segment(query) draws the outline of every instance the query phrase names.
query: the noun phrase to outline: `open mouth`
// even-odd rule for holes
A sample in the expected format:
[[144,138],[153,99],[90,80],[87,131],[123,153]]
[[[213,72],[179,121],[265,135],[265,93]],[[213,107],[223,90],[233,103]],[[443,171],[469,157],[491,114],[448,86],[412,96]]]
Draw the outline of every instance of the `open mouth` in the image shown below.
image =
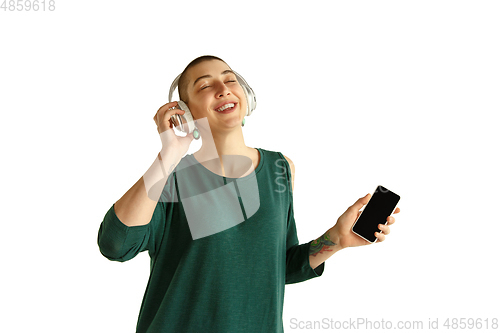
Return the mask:
[[215,109],[216,112],[225,114],[230,113],[234,110],[237,104],[238,103],[227,103],[217,109]]

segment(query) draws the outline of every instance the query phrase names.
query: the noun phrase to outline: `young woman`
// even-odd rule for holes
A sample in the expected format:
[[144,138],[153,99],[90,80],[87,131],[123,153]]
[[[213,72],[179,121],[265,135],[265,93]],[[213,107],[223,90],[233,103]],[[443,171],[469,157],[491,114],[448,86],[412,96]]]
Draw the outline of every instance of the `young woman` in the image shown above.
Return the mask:
[[[232,69],[221,58],[206,56],[193,60],[182,73],[178,86],[180,99],[188,108],[197,125],[196,131],[183,137],[177,136],[173,130],[175,123],[172,119],[173,114],[185,115],[186,111],[180,109],[181,102],[167,103],[159,109],[154,117],[162,142],[162,148],[156,160],[140,180],[108,210],[99,229],[98,242],[102,254],[110,260],[125,261],[148,249],[151,260],[151,272],[138,319],[137,332],[283,332],[282,316],[285,284],[301,282],[322,275],[326,259],[343,248],[370,244],[349,230],[371,195],[360,198],[339,217],[336,224],[317,239],[302,244],[298,242],[293,209],[293,186],[294,166],[291,160],[279,152],[245,146],[242,128],[249,104],[247,95]],[[381,232],[376,234],[379,242],[383,241],[395,219],[389,215],[387,225],[379,225]],[[185,155],[194,137],[200,135],[203,147],[193,154]]]

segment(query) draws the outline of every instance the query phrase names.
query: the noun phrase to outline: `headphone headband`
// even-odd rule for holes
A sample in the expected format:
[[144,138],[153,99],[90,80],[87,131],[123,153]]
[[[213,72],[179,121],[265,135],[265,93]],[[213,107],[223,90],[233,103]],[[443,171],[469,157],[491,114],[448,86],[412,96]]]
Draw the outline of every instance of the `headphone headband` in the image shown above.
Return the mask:
[[182,74],[179,74],[174,80],[171,85],[169,93],[168,100],[169,103],[172,102],[172,97],[173,93],[178,86],[179,81]]

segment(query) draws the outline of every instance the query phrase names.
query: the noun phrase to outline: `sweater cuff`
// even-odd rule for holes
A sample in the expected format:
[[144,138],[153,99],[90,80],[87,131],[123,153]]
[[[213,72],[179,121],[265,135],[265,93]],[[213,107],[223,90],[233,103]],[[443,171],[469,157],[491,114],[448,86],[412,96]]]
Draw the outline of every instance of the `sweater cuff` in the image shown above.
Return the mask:
[[297,245],[295,256],[301,259],[297,260],[302,264],[296,266],[291,272],[287,274],[286,284],[291,284],[305,281],[322,275],[324,271],[325,264],[324,262],[320,265],[314,269],[312,269],[309,259],[309,253],[310,245],[313,240],[305,244]]

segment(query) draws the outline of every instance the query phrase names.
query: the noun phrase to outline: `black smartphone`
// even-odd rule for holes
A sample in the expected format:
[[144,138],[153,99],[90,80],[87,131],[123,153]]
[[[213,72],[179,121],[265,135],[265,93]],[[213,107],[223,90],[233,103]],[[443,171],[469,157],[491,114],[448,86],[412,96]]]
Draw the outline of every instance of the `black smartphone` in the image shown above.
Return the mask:
[[379,232],[381,231],[378,227],[379,224],[387,224],[387,217],[393,213],[400,199],[400,196],[384,187],[379,185],[374,192],[369,201],[353,225],[352,228],[353,233],[372,243],[376,242],[375,232]]

